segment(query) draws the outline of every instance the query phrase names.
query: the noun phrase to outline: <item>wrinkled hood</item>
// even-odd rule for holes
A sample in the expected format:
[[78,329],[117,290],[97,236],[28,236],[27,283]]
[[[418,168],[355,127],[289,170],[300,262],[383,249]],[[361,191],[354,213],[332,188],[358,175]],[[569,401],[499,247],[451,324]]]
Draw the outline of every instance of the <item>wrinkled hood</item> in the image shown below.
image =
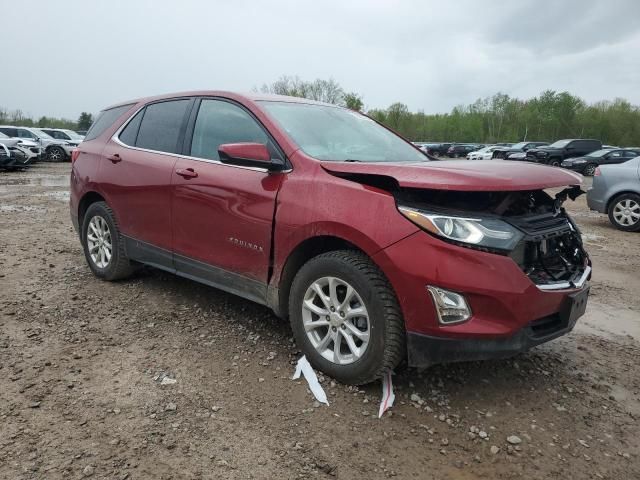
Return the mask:
[[533,190],[582,184],[582,176],[573,172],[554,167],[522,162],[483,160],[470,162],[466,160],[410,163],[321,162],[323,168],[334,175],[343,177],[368,175],[394,178],[401,187],[464,191],[512,191]]

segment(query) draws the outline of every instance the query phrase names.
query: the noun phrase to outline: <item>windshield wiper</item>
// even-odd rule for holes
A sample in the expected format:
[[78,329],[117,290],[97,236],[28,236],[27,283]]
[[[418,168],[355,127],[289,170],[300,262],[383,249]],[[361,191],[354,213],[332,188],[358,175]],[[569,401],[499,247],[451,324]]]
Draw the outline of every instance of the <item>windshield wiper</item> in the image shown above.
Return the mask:
[[344,162],[361,162],[361,160],[353,159],[345,159]]

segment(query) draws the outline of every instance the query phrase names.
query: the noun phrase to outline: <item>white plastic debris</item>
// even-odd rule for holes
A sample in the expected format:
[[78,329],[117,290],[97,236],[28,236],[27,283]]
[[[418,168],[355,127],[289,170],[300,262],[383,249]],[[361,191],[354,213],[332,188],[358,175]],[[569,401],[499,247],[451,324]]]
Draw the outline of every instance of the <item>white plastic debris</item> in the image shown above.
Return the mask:
[[326,394],[319,382],[315,372],[304,355],[303,355],[298,361],[294,375],[292,379],[295,380],[299,379],[301,374],[305,377],[312,393],[317,401],[324,404],[329,405]]
[[176,381],[178,380],[169,377],[167,376],[166,376],[161,380],[160,384],[163,385],[172,385],[178,382]]
[[383,376],[382,381],[382,399],[380,404],[379,413],[379,417],[380,419],[388,409],[392,407],[395,399],[395,395],[393,389],[392,377],[392,372],[389,371]]

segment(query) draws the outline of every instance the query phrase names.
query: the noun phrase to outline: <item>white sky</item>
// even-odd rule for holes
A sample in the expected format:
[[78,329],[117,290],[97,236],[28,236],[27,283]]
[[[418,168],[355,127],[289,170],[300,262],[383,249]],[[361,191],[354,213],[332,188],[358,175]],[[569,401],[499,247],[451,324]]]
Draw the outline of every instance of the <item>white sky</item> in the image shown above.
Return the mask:
[[348,91],[360,92],[368,108],[385,108],[396,100],[428,113],[443,112],[499,91],[526,99],[546,89],[567,90],[590,102],[621,97],[640,105],[640,0],[440,0],[436,1],[318,0],[214,0],[109,0],[0,0],[0,13],[3,50],[0,71],[0,106],[36,116],[51,115],[76,119],[81,111],[95,112],[112,103],[137,97],[192,89],[218,89],[246,91],[288,74],[307,80],[332,77]]

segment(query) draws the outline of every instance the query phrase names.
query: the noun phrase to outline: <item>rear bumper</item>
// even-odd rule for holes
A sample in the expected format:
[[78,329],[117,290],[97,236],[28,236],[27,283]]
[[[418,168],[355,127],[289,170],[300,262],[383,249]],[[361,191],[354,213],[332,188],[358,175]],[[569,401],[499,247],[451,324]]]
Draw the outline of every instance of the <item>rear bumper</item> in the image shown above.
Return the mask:
[[[416,367],[426,367],[435,364],[468,361],[476,361],[511,357],[566,334],[573,330],[578,318],[583,314],[586,307],[588,292],[588,287],[568,297],[559,312],[532,322],[509,337],[489,338],[457,338],[437,337],[415,333],[407,333],[407,348],[409,365]],[[580,301],[577,310],[574,299]]]
[[591,189],[587,193],[587,204],[590,209],[602,213],[607,213],[607,206],[606,201],[603,196]]

